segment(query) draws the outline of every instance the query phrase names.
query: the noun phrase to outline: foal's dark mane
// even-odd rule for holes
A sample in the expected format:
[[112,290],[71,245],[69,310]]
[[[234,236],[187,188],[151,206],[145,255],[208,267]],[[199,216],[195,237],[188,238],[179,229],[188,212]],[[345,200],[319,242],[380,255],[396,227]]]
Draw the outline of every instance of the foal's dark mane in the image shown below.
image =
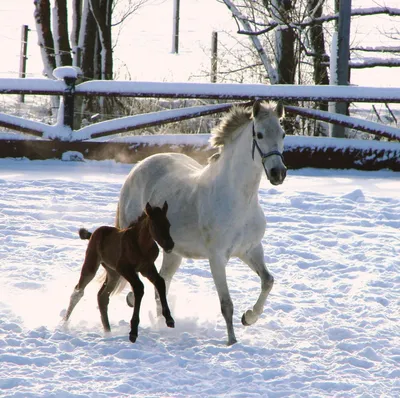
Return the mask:
[[140,227],[149,225],[148,224],[148,217],[146,213],[144,211],[136,220],[131,222],[128,226],[127,228],[121,230],[121,231],[125,231],[130,228],[140,226]]

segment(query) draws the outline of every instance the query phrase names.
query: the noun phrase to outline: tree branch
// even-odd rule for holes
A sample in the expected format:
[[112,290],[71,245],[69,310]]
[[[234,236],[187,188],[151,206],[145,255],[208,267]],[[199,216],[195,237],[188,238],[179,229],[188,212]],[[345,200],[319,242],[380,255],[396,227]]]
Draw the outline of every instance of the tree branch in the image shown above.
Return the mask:
[[[286,24],[280,23],[276,21],[270,20],[267,24],[263,24],[255,21],[251,21],[255,24],[259,26],[266,26],[263,30],[253,31],[251,29],[239,30],[237,34],[250,35],[258,35],[266,33],[278,27],[286,28],[289,26],[294,29],[305,28],[320,23],[330,22],[339,18],[339,14],[333,14],[324,16],[315,19],[307,18],[304,22]],[[373,15],[386,14],[390,16],[400,16],[400,9],[396,8],[384,7],[373,7],[369,8],[363,8],[353,9],[350,16],[369,16]]]

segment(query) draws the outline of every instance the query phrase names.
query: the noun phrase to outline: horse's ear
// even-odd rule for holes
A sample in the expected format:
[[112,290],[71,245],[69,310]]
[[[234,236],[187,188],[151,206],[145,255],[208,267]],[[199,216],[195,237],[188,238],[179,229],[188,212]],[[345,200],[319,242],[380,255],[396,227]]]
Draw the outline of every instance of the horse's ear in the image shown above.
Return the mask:
[[276,113],[280,119],[284,117],[284,106],[282,101],[278,101],[276,105],[275,110]]
[[165,201],[162,208],[163,213],[166,214],[168,209],[168,205],[167,201]]
[[253,104],[253,108],[252,113],[253,113],[253,117],[256,117],[260,110],[261,106],[261,100],[257,99],[256,99]]
[[150,216],[151,214],[153,209],[152,208],[149,202],[146,203],[145,212],[147,216]]

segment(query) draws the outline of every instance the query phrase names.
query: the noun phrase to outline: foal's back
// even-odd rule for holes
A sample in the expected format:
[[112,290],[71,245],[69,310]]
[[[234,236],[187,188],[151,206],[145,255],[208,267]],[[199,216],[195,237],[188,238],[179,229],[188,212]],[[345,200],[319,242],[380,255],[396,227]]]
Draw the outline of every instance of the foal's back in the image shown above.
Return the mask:
[[111,268],[115,269],[121,253],[122,238],[125,231],[111,226],[101,226],[94,231],[91,237],[87,250],[87,256],[96,256],[97,263],[103,263]]
[[140,228],[146,228],[143,216],[139,221],[131,224],[128,228],[124,229],[108,226],[104,226],[100,227],[94,231],[91,237],[87,251],[89,255],[96,255],[97,259],[97,263],[103,263],[109,267],[115,269],[118,262],[124,262],[135,266],[135,270],[139,272],[142,265],[153,263],[159,254],[159,250],[156,243],[149,237],[144,243],[140,235]]

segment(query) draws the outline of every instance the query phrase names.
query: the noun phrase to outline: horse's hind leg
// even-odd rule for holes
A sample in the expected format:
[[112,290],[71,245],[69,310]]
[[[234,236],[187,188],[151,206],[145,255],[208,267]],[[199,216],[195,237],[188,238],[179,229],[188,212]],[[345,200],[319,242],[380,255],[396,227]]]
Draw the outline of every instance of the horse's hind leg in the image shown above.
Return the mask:
[[75,287],[73,292],[71,296],[69,306],[63,319],[65,322],[68,321],[73,310],[83,296],[84,294],[84,290],[88,284],[92,281],[100,265],[97,256],[96,252],[92,250],[90,246],[89,246],[86,252],[85,260],[81,270],[80,278],[78,283]]
[[117,267],[118,272],[131,284],[134,294],[135,304],[131,321],[131,330],[129,334],[129,338],[132,343],[134,343],[138,336],[138,328],[140,320],[140,309],[141,303],[144,293],[144,286],[137,274],[134,270],[135,268],[133,264],[125,263],[119,263]]
[[167,326],[173,328],[175,327],[175,322],[171,315],[166,296],[166,288],[164,279],[160,276],[154,264],[153,264],[147,268],[145,272],[142,272],[143,276],[149,279],[149,280],[155,287],[158,293],[161,304],[162,310],[162,314],[166,321]]
[[259,296],[252,310],[248,310],[243,314],[242,319],[242,324],[246,326],[252,324],[256,322],[263,311],[266,300],[273,286],[274,280],[273,276],[269,272],[266,267],[264,260],[264,253],[261,243],[244,255],[239,258],[248,265],[252,270],[257,273],[261,280],[261,291]]
[[111,330],[108,315],[108,307],[110,294],[111,294],[117,285],[120,278],[119,274],[111,268],[105,267],[107,273],[105,282],[103,284],[98,293],[98,304],[101,316],[101,320],[105,331],[108,332]]

